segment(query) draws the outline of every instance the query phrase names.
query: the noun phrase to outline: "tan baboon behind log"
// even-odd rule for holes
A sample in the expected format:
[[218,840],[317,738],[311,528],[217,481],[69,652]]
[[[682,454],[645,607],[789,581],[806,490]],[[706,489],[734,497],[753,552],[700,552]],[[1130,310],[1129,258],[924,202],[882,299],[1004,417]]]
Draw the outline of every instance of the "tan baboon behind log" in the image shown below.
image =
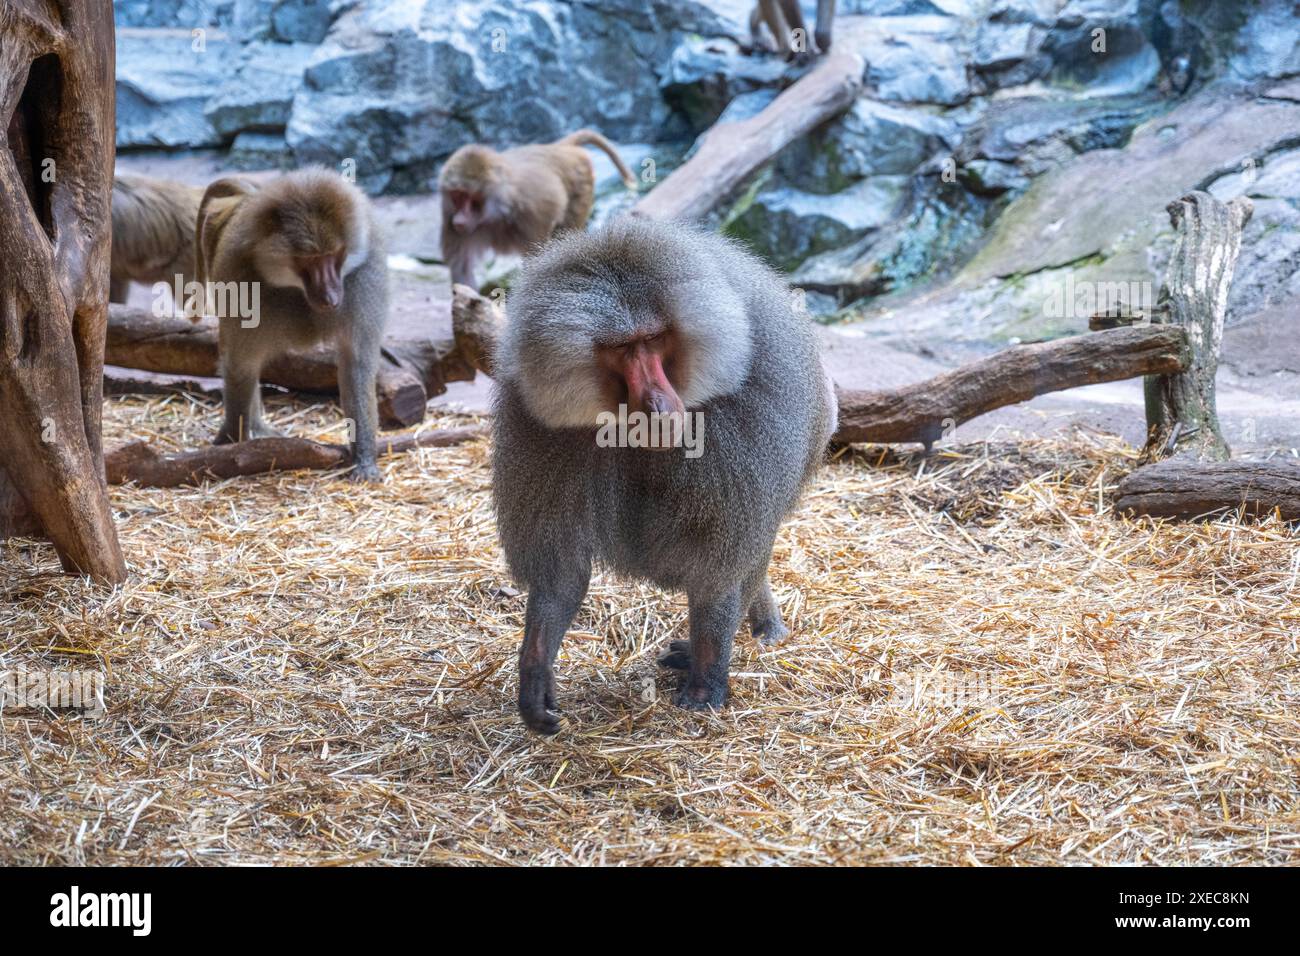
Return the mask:
[[182,288],[194,278],[194,235],[196,219],[203,189],[185,184],[139,176],[121,175],[115,177],[112,199],[112,241],[110,275],[110,302],[125,303],[131,281],[149,284],[164,282],[174,289],[179,275]]

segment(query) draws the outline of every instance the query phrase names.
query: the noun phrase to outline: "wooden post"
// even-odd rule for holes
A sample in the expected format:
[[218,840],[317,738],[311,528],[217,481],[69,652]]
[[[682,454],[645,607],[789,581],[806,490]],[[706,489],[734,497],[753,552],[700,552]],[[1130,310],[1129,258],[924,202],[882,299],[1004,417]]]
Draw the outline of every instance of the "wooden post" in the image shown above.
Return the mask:
[[0,131],[5,137],[0,154],[0,474],[0,531],[38,523],[54,545],[64,568],[112,583],[124,580],[126,571],[107,496],[101,446],[102,374],[109,270],[110,208],[115,136],[115,54],[113,12],[110,0],[8,0],[0,5]]
[[1198,190],[1170,204],[1167,209],[1178,236],[1158,299],[1155,321],[1184,328],[1191,351],[1191,364],[1185,371],[1150,377],[1145,382],[1148,423],[1147,457],[1153,461],[1177,454],[1213,461],[1227,460],[1231,455],[1220,428],[1215,401],[1215,383],[1229,289],[1240,248],[1242,230],[1253,213],[1253,203],[1243,196],[1226,203]]

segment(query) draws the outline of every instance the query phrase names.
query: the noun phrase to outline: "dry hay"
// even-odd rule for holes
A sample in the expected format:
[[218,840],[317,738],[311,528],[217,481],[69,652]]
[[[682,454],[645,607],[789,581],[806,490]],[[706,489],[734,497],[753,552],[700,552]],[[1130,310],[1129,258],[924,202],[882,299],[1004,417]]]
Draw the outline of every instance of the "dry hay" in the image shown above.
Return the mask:
[[[111,593],[62,576],[47,545],[9,542],[0,563],[0,667],[100,667],[106,671],[107,717],[6,712],[0,739],[0,861],[8,863],[828,863],[1277,863],[1295,860],[1299,846],[1297,530],[1277,522],[1174,524],[1119,520],[1105,509],[1108,491],[1133,461],[1116,440],[1081,432],[1070,439],[964,446],[927,460],[868,447],[839,455],[777,542],[772,582],[795,635],[782,647],[763,653],[742,633],[733,667],[733,706],[720,716],[683,714],[668,703],[674,678],[654,667],[655,653],[684,630],[683,600],[599,577],[558,663],[559,687],[570,725],[552,741],[527,734],[514,713],[515,661],[525,600],[507,584],[493,532],[486,442],[386,459],[384,486],[363,490],[320,474],[288,474],[169,490],[112,489],[133,577]],[[208,405],[173,397],[117,400],[107,406],[107,442],[146,437],[165,448],[196,447],[217,423]],[[335,409],[275,400],[274,418],[297,433],[340,440]],[[943,687],[975,695],[953,702],[934,693]]]

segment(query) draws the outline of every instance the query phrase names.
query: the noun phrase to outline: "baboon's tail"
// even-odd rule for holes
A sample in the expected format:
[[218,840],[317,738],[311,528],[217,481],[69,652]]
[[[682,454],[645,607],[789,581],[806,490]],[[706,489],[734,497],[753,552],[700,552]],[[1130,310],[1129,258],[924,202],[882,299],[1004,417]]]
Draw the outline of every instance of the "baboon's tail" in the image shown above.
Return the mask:
[[638,188],[637,180],[631,171],[626,165],[611,142],[598,132],[588,129],[581,129],[566,136],[559,142],[581,146],[591,145],[597,147],[607,154],[617,169],[627,187],[634,190]]

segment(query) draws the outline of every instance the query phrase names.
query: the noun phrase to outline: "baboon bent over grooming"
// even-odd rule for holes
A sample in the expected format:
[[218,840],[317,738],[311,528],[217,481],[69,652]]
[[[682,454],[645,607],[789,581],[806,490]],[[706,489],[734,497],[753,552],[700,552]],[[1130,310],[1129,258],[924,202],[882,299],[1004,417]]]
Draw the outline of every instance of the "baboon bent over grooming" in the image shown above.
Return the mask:
[[329,340],[337,350],[341,405],[352,426],[353,479],[374,480],[380,476],[376,462],[377,403],[375,383],[388,307],[388,275],[383,240],[367,198],[356,187],[333,172],[317,168],[291,172],[259,185],[235,178],[214,181],[204,194],[198,217],[196,267],[198,282],[257,288],[259,312],[252,321],[241,315],[219,315],[219,344],[223,382],[224,422],[214,441],[219,444],[278,434],[264,421],[260,390],[260,373],[265,363],[292,348],[307,348]]
[[119,175],[114,178],[112,198],[112,238],[110,276],[110,302],[126,303],[129,283],[133,281],[150,284],[165,282],[173,289],[179,275],[182,288],[195,278],[194,235],[197,213],[204,189],[185,184],[139,176]]

